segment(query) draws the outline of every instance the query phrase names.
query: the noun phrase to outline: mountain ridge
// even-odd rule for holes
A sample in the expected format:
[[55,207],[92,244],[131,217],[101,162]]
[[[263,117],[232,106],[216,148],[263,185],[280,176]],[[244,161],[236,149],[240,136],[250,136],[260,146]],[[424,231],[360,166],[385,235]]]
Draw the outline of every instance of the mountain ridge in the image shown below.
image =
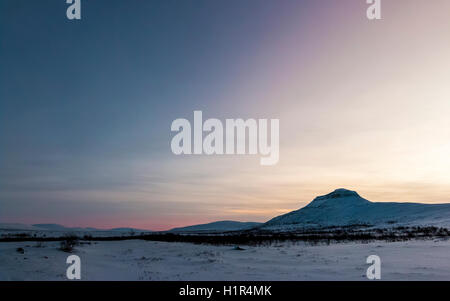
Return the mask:
[[[175,228],[159,232],[185,233],[206,232],[216,233],[233,231],[262,230],[288,231],[292,230],[361,225],[359,226],[386,228],[401,226],[433,226],[450,228],[450,204],[433,204],[386,202],[372,202],[362,197],[355,191],[340,188],[330,193],[316,197],[304,207],[273,218],[264,223],[252,222],[243,222],[226,220]],[[97,229],[93,228],[71,228],[56,224],[36,224],[32,225],[18,224],[0,224],[0,229],[7,230],[30,230],[37,231],[42,230],[60,232],[78,231],[97,232],[153,232],[148,230],[129,228]]]
[[304,207],[276,217],[263,224],[260,228],[266,229],[297,228],[314,228],[355,225],[386,226],[395,224],[400,225],[415,225],[450,226],[450,204],[436,204],[381,202],[372,202],[363,198],[355,191],[340,188],[330,193],[316,198]]
[[254,222],[243,222],[226,220],[224,221],[218,221],[204,224],[200,224],[183,227],[179,227],[169,230],[169,232],[208,232],[227,231],[231,231],[246,230],[262,225],[262,223]]

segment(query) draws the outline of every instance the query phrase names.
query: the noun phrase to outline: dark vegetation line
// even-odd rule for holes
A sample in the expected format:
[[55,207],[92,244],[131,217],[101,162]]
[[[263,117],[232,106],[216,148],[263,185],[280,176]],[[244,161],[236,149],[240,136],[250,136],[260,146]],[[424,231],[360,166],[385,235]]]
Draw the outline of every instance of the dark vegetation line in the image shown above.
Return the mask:
[[378,240],[393,241],[398,241],[414,239],[441,238],[450,238],[450,232],[447,228],[429,227],[395,227],[397,228],[385,229],[355,230],[343,228],[323,230],[315,230],[283,233],[254,231],[256,230],[230,232],[224,233],[182,234],[162,232],[158,233],[147,233],[123,236],[97,237],[89,235],[79,236],[70,233],[60,237],[38,237],[23,233],[0,237],[0,242],[16,242],[35,241],[39,242],[48,241],[114,241],[137,240],[157,241],[166,242],[185,242],[197,244],[228,245],[270,245],[274,243],[290,241],[292,242],[301,241],[313,243],[318,243],[322,242],[329,243],[334,242],[357,241],[365,242]]

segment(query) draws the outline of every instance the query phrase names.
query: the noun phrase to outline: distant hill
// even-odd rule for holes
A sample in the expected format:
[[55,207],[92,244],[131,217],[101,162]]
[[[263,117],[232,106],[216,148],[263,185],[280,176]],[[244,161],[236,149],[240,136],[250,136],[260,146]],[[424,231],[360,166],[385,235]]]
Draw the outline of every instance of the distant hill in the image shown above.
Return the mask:
[[219,221],[205,224],[194,225],[190,226],[171,229],[170,232],[219,232],[230,231],[247,230],[261,225],[261,223],[253,222],[249,222],[227,221]]
[[64,231],[74,229],[72,228],[68,228],[64,226],[57,224],[34,224],[33,227],[44,230],[60,231]]
[[41,231],[66,232],[112,232],[110,231],[117,232],[151,232],[150,230],[146,230],[126,227],[122,228],[105,229],[101,229],[89,227],[84,228],[80,227],[68,227],[58,224],[35,224],[31,225],[15,223],[0,223],[0,229],[5,230],[18,230]]
[[121,228],[113,228],[109,230],[106,231],[112,231],[129,232],[153,232],[149,230],[138,229],[134,228],[123,227]]
[[371,202],[361,197],[357,192],[345,189],[338,189],[327,195],[317,197],[310,203],[306,206],[300,209],[274,218],[263,224],[260,228],[267,229],[276,229],[285,230],[301,228],[315,228],[322,227],[356,225],[359,224],[377,226],[414,225],[450,227],[450,204],[433,204],[381,202]]
[[0,223],[0,230],[39,230],[39,228],[37,228],[31,225],[16,223]]

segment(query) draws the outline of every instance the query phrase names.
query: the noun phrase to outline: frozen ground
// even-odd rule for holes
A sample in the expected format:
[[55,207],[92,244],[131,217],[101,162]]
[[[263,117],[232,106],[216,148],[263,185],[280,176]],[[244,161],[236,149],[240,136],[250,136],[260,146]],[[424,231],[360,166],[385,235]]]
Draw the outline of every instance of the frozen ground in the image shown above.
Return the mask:
[[[242,246],[245,250],[235,250],[230,246],[197,245],[185,243],[171,243],[136,240],[129,241],[93,242],[75,247],[75,254],[81,257],[82,280],[366,280],[366,258],[373,254],[381,257],[382,280],[450,280],[450,240],[422,240],[402,242],[342,243],[327,245],[308,245],[304,243],[283,243],[266,247],[252,247]],[[69,254],[58,250],[59,242],[44,242],[40,244],[33,242],[8,243],[0,242],[0,280],[65,280],[67,264],[66,259]],[[24,255],[15,250],[19,247],[24,249]]]

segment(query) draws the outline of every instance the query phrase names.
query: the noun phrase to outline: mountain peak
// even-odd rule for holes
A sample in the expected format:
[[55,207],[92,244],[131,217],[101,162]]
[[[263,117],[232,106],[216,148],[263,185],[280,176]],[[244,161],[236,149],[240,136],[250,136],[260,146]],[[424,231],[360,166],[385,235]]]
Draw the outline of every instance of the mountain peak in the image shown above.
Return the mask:
[[359,203],[364,203],[368,201],[360,197],[360,195],[355,191],[350,190],[342,188],[339,188],[328,194],[316,197],[308,206],[317,207],[327,203],[327,204],[331,203],[335,204],[354,203],[352,204]]
[[328,194],[321,196],[316,197],[317,200],[322,199],[331,199],[349,197],[360,197],[358,193],[355,191],[350,190],[342,188],[339,188]]

